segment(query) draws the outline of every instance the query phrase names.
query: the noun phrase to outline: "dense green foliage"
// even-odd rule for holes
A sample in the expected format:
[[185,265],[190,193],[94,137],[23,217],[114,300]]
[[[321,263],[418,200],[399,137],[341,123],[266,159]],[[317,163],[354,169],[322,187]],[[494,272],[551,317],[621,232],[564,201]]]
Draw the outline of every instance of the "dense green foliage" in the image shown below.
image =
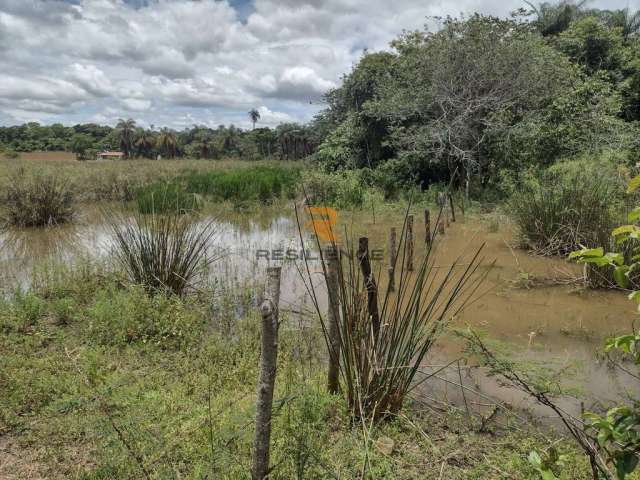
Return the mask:
[[366,167],[384,170],[386,176],[401,184],[426,186],[434,182],[447,181],[456,173],[454,181],[470,193],[498,185],[503,171],[517,171],[527,167],[544,168],[564,158],[587,154],[596,155],[613,148],[626,154],[624,161],[632,161],[639,148],[638,112],[640,43],[637,26],[622,27],[619,12],[584,10],[580,6],[564,3],[556,5],[545,4],[538,9],[535,21],[505,20],[476,14],[466,19],[447,18],[438,32],[407,32],[392,42],[393,52],[367,53],[344,79],[342,85],[327,95],[328,107],[315,122],[326,135],[315,156],[326,169],[336,170]]
[[246,201],[259,201],[265,203],[278,198],[293,198],[299,189],[300,169],[281,167],[256,166],[244,169],[221,171],[196,172],[185,175],[184,180],[186,190],[191,193],[195,193],[208,196],[215,200]]

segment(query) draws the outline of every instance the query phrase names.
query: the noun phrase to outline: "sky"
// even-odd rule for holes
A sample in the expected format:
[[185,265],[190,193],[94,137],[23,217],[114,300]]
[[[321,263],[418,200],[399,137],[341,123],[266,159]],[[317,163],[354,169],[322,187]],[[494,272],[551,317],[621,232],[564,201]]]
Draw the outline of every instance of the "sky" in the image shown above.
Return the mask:
[[[248,110],[256,107],[262,115],[259,125],[272,127],[284,122],[306,122],[323,107],[322,94],[340,84],[341,76],[352,68],[365,51],[387,50],[389,42],[404,30],[422,29],[435,16],[468,14],[475,12],[503,16],[526,4],[520,0],[0,0],[0,126],[32,121],[70,125],[89,122],[113,125],[120,118],[133,118],[139,125],[182,129],[196,124],[214,127],[221,124],[249,127]],[[640,0],[594,0],[587,5],[596,8],[640,8]]]

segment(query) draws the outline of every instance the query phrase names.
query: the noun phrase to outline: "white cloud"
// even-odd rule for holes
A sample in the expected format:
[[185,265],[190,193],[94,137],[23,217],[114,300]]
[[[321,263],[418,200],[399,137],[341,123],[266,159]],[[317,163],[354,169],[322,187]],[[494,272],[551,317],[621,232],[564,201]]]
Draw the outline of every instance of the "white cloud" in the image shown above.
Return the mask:
[[[274,125],[279,122],[308,120],[317,111],[316,100],[328,89],[338,85],[341,77],[361,56],[363,49],[375,50],[383,48],[404,29],[422,28],[428,16],[443,16],[475,11],[503,15],[525,4],[519,0],[320,0],[253,0],[253,12],[243,19],[227,0],[151,0],[146,7],[133,8],[127,0],[0,0],[0,123],[36,117],[46,121],[76,122],[103,119],[108,122],[120,116],[131,116],[146,124],[182,126],[192,123],[249,125],[246,115],[248,108],[261,105],[262,125]],[[625,7],[628,0],[596,0],[589,6],[613,8]],[[632,0],[631,8],[639,8],[640,0]]]

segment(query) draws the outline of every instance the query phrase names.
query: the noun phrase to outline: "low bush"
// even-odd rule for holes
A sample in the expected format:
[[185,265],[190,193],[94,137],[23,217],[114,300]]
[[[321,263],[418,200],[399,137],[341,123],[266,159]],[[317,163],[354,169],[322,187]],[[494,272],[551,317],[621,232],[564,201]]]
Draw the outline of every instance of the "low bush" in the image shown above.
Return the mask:
[[162,294],[149,296],[143,287],[134,287],[123,290],[113,288],[104,290],[97,294],[94,303],[87,308],[86,313],[87,338],[96,343],[106,345],[123,345],[131,343],[148,343],[162,348],[177,349],[193,343],[198,339],[203,329],[205,317],[193,305],[176,297]]
[[195,172],[183,176],[187,192],[210,196],[216,200],[241,201],[259,201],[263,203],[268,203],[278,198],[294,198],[297,193],[300,175],[300,169],[272,166],[257,166],[255,167],[223,171]]
[[201,196],[194,193],[188,193],[182,184],[174,182],[175,183],[156,183],[140,189],[136,195],[136,202],[138,211],[143,214],[161,213],[184,213],[193,212],[201,209],[203,204]]
[[592,247],[608,245],[610,240],[610,232],[615,222],[620,206],[616,201],[622,191],[615,178],[605,174],[594,166],[579,169],[572,165],[549,170],[538,177],[521,182],[508,202],[509,209],[518,227],[522,246],[546,255],[566,255],[582,246]]
[[30,227],[43,226],[64,223],[70,221],[74,215],[74,197],[66,182],[56,175],[44,175],[37,173],[29,175],[21,169],[16,173],[10,176],[3,196],[2,215],[3,222],[10,225],[22,227]]
[[334,173],[325,173],[318,171],[308,171],[304,173],[302,181],[305,196],[311,203],[328,205],[340,208],[361,207],[366,204],[366,200],[369,189],[364,181],[361,171],[356,170],[352,171],[345,171]]
[[163,292],[182,295],[193,286],[201,270],[215,259],[209,254],[210,242],[216,233],[214,220],[202,223],[192,216],[173,213],[164,215],[156,214],[147,215],[139,214],[130,219],[126,219],[115,213],[107,214],[107,222],[114,236],[114,250],[115,258],[133,283],[144,286],[149,292]]

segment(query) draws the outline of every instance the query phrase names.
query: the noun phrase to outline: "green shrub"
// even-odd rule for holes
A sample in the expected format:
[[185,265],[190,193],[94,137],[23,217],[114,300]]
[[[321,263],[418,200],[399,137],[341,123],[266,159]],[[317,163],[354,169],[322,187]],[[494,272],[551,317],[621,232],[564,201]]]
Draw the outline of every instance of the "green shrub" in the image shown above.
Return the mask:
[[203,203],[201,198],[198,194],[192,193],[188,193],[182,184],[173,182],[175,183],[156,183],[139,189],[136,194],[136,202],[138,210],[141,214],[164,213],[172,212],[179,213],[184,213],[196,211],[201,209]]
[[248,168],[223,171],[194,172],[184,176],[187,191],[209,196],[217,200],[242,201],[258,201],[262,203],[268,203],[275,199],[284,197],[289,198],[294,198],[296,194],[300,176],[300,170],[296,168],[268,166],[259,166]]
[[363,178],[362,172],[358,170],[352,171],[344,171],[329,174],[317,171],[306,171],[303,177],[303,186],[305,195],[311,203],[329,205],[334,206],[339,208],[360,207],[364,205],[368,190]]
[[2,152],[3,156],[8,159],[15,159],[19,158],[19,153],[12,149],[7,149]]
[[10,176],[3,196],[2,219],[6,224],[23,227],[43,226],[63,223],[72,220],[74,213],[74,196],[64,180],[55,175],[45,175],[38,173],[27,175],[25,170],[21,169],[16,173]]
[[583,166],[567,164],[544,172],[539,178],[531,178],[519,184],[509,202],[509,209],[518,226],[522,245],[541,254],[554,255],[566,255],[582,246],[592,247],[608,245],[610,238],[610,232],[615,222],[619,205],[615,205],[621,191],[614,178],[594,166]]
[[195,342],[203,331],[204,317],[195,306],[176,297],[161,294],[149,296],[144,288],[134,286],[125,290],[107,289],[97,293],[95,301],[86,311],[88,339],[99,344],[112,345],[123,345],[131,343],[147,343],[169,349],[176,349]]

